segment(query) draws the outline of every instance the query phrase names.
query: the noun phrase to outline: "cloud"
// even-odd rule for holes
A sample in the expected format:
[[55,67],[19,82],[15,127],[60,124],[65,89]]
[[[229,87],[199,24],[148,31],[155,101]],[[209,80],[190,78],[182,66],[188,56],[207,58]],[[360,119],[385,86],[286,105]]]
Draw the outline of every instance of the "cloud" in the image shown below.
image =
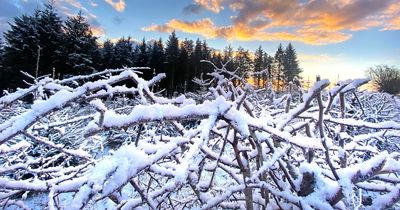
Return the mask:
[[124,19],[122,17],[118,16],[114,16],[112,21],[116,24],[119,25],[123,22]]
[[[54,3],[55,7],[60,11],[62,16],[67,17],[71,17],[77,15],[79,11],[82,11],[84,16],[91,26],[92,31],[95,36],[101,37],[105,35],[105,31],[101,26],[101,25],[97,20],[97,16],[93,13],[87,8],[83,6],[81,2],[77,0],[55,0]],[[89,3],[90,5],[94,2],[90,1]]]
[[183,10],[183,13],[186,14],[196,14],[200,13],[203,9],[200,5],[196,4],[192,4],[185,6]]
[[400,3],[396,3],[398,4],[393,4],[388,7],[381,16],[384,21],[385,27],[381,30],[400,30]]
[[4,0],[6,1],[1,1],[0,12],[0,36],[6,31],[10,28],[8,23],[13,21],[14,17],[22,15],[22,14],[31,13],[39,6],[41,6],[42,5],[35,1],[16,0],[10,1],[12,0]]
[[[200,20],[191,22],[178,20],[174,19],[163,25],[152,25],[141,29],[145,31],[149,31],[170,32],[174,30],[192,34],[197,34],[207,38],[221,38],[229,40],[250,41],[254,40],[263,41],[277,41],[281,40],[290,41],[298,41],[310,44],[318,45],[323,44],[341,42],[350,38],[352,36],[337,32],[318,31],[313,29],[299,30],[293,33],[285,32],[268,32],[262,31],[244,24],[238,24],[226,26],[216,26],[210,18],[206,18]],[[333,37],[335,39],[329,39]]]
[[220,11],[224,9],[224,8],[222,5],[222,4],[224,0],[194,0],[194,3],[189,5],[184,8],[184,13],[188,14],[193,13],[199,13],[202,9],[208,10],[214,13],[219,13]]
[[93,7],[97,7],[98,5],[95,1],[91,0],[88,0],[89,4]]
[[179,30],[188,33],[200,34],[205,37],[210,38],[215,38],[217,35],[217,28],[215,27],[213,22],[209,18],[205,18],[198,21],[192,22],[182,21],[174,19],[168,22],[167,24],[163,25],[154,25],[147,27],[143,28],[144,31],[155,31],[166,32],[170,32],[174,30]]
[[[49,2],[46,0],[6,0],[1,4],[0,11],[0,33],[1,33],[9,29],[8,22],[13,22],[13,18],[20,15],[25,14],[33,14],[34,10],[43,8],[44,4]],[[104,36],[105,31],[100,25],[95,14],[94,14],[88,9],[78,0],[55,0],[54,5],[56,9],[58,14],[64,19],[67,17],[74,16],[79,12],[77,11],[82,11],[85,17],[92,26],[93,33],[97,36]]]
[[195,3],[206,9],[215,13],[219,13],[220,11],[224,9],[224,7],[222,5],[223,0],[195,0]]
[[92,25],[91,30],[94,36],[99,37],[104,37],[105,35],[105,30],[100,26],[93,26]]
[[202,19],[190,22],[174,19],[164,24],[145,27],[144,30],[161,31],[171,31],[171,29],[188,33],[198,34],[208,38],[225,38],[225,39],[246,41],[255,40],[263,41],[274,40],[297,41],[317,45],[336,43],[346,41],[352,37],[352,31],[363,30],[373,27],[377,27],[383,30],[400,30],[400,3],[396,0],[284,0],[208,0],[193,0],[193,3],[184,8],[187,13],[197,13],[204,8],[217,14],[224,9],[223,5],[228,7],[235,14],[231,18],[231,24],[220,26],[216,26],[211,19]]
[[121,12],[125,10],[126,5],[125,0],[105,0],[106,3],[110,4],[113,8],[119,12]]
[[397,17],[392,19],[383,30],[400,30],[400,16]]

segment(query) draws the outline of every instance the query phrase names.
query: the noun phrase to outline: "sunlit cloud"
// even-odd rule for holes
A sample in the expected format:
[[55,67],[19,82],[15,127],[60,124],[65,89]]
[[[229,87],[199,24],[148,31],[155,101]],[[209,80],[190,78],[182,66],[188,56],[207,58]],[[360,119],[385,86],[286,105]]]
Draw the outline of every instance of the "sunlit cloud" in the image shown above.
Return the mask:
[[381,16],[384,21],[385,27],[381,30],[400,30],[400,3],[396,3],[398,4],[393,4],[388,7]]
[[224,9],[222,5],[223,0],[195,0],[195,3],[201,6],[206,9],[211,11],[215,13],[219,13],[222,9]]
[[193,13],[198,13],[202,10],[208,10],[214,13],[218,13],[225,8],[222,5],[222,3],[226,0],[194,0],[194,3],[186,6],[184,9],[184,13],[188,14]]
[[110,4],[113,8],[119,12],[121,12],[125,10],[126,5],[125,0],[105,0],[106,3]]
[[397,17],[392,19],[383,30],[400,30],[400,16]]
[[56,0],[58,1],[54,1],[54,5],[61,13],[61,15],[68,17],[74,16],[76,15],[78,11],[82,11],[87,19],[90,21],[97,18],[91,11],[82,5],[80,1],[76,0]]
[[[252,27],[242,24],[238,24],[226,26],[215,26],[211,19],[206,18],[200,20],[191,22],[178,20],[174,19],[163,25],[153,25],[143,28],[144,31],[172,32],[174,30],[192,34],[197,34],[207,38],[221,38],[229,40],[250,41],[254,40],[263,41],[277,41],[281,40],[294,41],[298,41],[310,44],[316,44],[314,45],[341,42],[350,38],[352,36],[333,31],[332,32],[324,31],[320,31],[312,29],[303,29],[292,33],[286,32],[268,32],[257,30],[257,28]],[[334,37],[334,39],[330,38]]]
[[81,8],[83,7],[81,3],[79,1],[75,0],[60,0],[60,2],[64,2],[63,1],[72,6],[76,8]]
[[92,25],[91,30],[94,36],[99,37],[105,37],[105,31],[102,27],[98,26],[93,26]]
[[214,24],[213,20],[209,18],[202,19],[190,22],[182,20],[173,19],[164,24],[152,25],[142,29],[146,31],[150,31],[169,32],[173,30],[181,31],[186,33],[197,34],[209,38],[221,38],[229,40],[250,41],[274,41],[278,40],[287,41],[297,41],[314,45],[320,45],[343,42],[352,37],[352,31],[363,30],[373,27],[379,27],[383,30],[396,30],[400,29],[400,2],[393,0],[324,0],[316,1],[312,0],[306,1],[290,0],[286,1],[276,0],[267,1],[263,0],[194,0],[192,4],[183,9],[198,12],[199,8],[205,9],[219,14],[226,7],[233,11],[235,15],[231,17],[231,24],[219,26]]
[[88,1],[91,6],[93,7],[97,7],[98,5],[95,1],[91,0]]
[[94,36],[101,37],[99,38],[105,37],[105,31],[104,29],[99,22],[98,23],[97,17],[91,10],[87,8],[82,5],[81,1],[75,0],[55,0],[54,3],[55,7],[60,11],[62,16],[67,17],[72,17],[77,15],[79,11],[82,11],[83,15],[88,22],[90,23],[92,32]]

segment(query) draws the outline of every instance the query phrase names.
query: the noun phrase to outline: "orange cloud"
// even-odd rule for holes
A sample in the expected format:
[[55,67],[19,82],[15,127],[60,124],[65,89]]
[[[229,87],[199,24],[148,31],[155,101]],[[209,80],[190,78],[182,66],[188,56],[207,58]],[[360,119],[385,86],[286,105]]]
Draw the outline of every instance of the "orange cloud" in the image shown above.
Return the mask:
[[98,37],[102,37],[105,36],[105,30],[99,26],[93,26],[95,27],[91,27],[91,30],[94,36]]
[[118,0],[115,2],[114,2],[115,0],[105,0],[105,2],[109,4],[115,9],[119,12],[121,12],[125,10],[126,5],[125,0]]
[[[221,4],[227,5],[230,10],[235,11],[236,16],[231,17],[233,24],[222,26],[216,26],[211,19],[207,18],[191,22],[173,19],[165,24],[151,26],[143,28],[142,30],[168,32],[174,30],[201,35],[207,38],[221,38],[232,40],[251,41],[249,40],[269,41],[280,40],[305,42],[303,43],[318,45],[336,43],[346,41],[352,37],[351,31],[360,30],[364,30],[373,27],[380,27],[384,30],[400,30],[400,3],[396,0],[310,0],[306,1],[290,0],[271,0],[267,1],[263,0],[194,0],[194,5],[200,6],[205,9],[218,13],[225,8]],[[194,12],[199,11],[194,7],[189,9]]]
[[384,29],[385,30],[400,30],[400,16],[397,17],[392,19]]
[[202,7],[215,13],[219,13],[220,11],[224,9],[224,7],[222,5],[223,0],[195,0],[195,3]]
[[166,24],[164,25],[154,25],[147,27],[143,28],[144,31],[151,31],[168,32],[172,32],[173,30],[177,30],[182,31],[186,33],[199,34],[207,38],[216,38],[217,36],[217,30],[210,18],[206,18],[198,21],[190,22],[173,19]]
[[[267,41],[277,41],[281,40],[294,41],[298,41],[310,44],[319,45],[324,44],[341,42],[350,38],[352,36],[337,32],[332,32],[320,31],[312,29],[307,29],[299,30],[293,33],[285,32],[267,32],[256,29],[243,24],[239,24],[227,26],[215,26],[211,19],[207,18],[191,22],[178,20],[174,19],[163,25],[154,25],[141,29],[147,31],[171,32],[174,30],[192,34],[198,34],[207,38],[223,38],[229,40],[252,41],[252,40]],[[335,39],[329,39],[333,37]]]
[[398,4],[393,4],[388,7],[381,16],[383,20],[384,18],[384,23],[385,27],[381,30],[400,30],[400,3],[396,3]]

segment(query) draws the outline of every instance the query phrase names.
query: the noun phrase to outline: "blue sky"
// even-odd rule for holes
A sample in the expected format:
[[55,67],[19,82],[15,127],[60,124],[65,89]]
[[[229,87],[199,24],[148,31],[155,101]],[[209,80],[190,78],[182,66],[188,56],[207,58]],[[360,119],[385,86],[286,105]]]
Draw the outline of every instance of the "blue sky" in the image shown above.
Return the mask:
[[[384,64],[400,66],[400,2],[395,0],[246,0],[53,0],[56,7],[63,18],[76,14],[80,9],[86,15],[93,27],[94,33],[102,39],[114,39],[124,36],[130,36],[135,39],[140,40],[144,37],[148,40],[162,37],[165,41],[172,30],[176,30],[178,38],[205,39],[213,48],[222,49],[230,43],[234,48],[241,46],[252,51],[261,45],[268,52],[273,54],[280,42],[285,45],[291,41],[295,47],[298,54],[304,77],[313,77],[318,74],[325,78],[340,79],[363,77],[366,69],[375,65]],[[8,22],[12,21],[13,17],[23,14],[31,14],[35,8],[40,8],[47,0],[0,0],[0,32],[8,29]]]

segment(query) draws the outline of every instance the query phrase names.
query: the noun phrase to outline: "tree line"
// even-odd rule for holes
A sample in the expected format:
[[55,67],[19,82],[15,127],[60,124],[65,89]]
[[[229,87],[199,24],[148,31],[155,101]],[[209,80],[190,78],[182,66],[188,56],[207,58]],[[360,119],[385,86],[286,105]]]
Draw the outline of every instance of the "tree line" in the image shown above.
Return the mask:
[[4,42],[0,41],[0,90],[14,89],[30,82],[20,71],[24,71],[35,77],[46,75],[50,75],[57,78],[62,78],[73,75],[92,73],[97,70],[110,69],[135,66],[149,66],[150,70],[143,70],[143,76],[146,80],[158,73],[166,73],[167,77],[158,87],[165,90],[170,95],[175,92],[193,91],[197,88],[192,81],[195,77],[205,77],[213,70],[213,66],[208,63],[200,62],[204,60],[208,60],[219,66],[226,63],[226,68],[247,79],[252,79],[254,84],[260,87],[265,86],[267,81],[273,81],[274,85],[279,91],[284,85],[298,77],[302,70],[299,67],[296,51],[290,42],[285,48],[280,44],[274,55],[270,55],[260,46],[254,53],[241,47],[235,50],[229,45],[221,51],[211,48],[207,42],[199,39],[195,41],[188,39],[179,40],[175,32],[171,33],[165,44],[162,39],[149,41],[144,39],[140,42],[135,41],[130,37],[123,37],[114,42],[107,40],[102,43],[92,33],[90,24],[81,12],[72,17],[68,17],[64,22],[61,18],[52,4],[46,4],[43,9],[37,10],[31,15],[24,15],[14,18],[14,22],[10,24],[10,29],[3,34]]

